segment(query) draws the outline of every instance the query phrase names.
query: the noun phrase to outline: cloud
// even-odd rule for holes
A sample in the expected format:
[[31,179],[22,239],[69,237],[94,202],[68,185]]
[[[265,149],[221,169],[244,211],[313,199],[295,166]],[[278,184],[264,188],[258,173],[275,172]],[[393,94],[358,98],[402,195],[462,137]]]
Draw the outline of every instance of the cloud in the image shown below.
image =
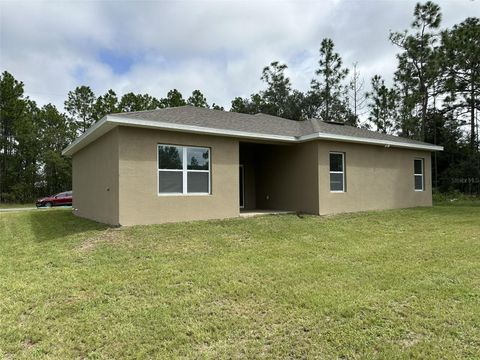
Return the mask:
[[[306,91],[317,65],[319,44],[324,37],[332,37],[347,67],[358,61],[361,73],[367,80],[377,72],[389,80],[396,65],[395,49],[388,41],[388,31],[406,29],[411,22],[414,3],[401,0],[379,1],[248,1],[186,1],[124,1],[120,2],[100,1],[85,2],[33,1],[0,1],[0,69],[10,71],[18,79],[24,81],[26,93],[41,105],[50,102],[62,107],[68,91],[79,85],[90,85],[98,96],[112,87],[119,95],[130,91],[164,97],[169,89],[178,88],[187,98],[194,89],[200,89],[209,101],[228,107],[235,96],[247,96],[263,87],[260,78],[262,67],[277,59],[289,65],[288,73],[295,87]],[[440,1],[444,16],[444,24],[449,26],[480,10],[478,2],[466,0]]]

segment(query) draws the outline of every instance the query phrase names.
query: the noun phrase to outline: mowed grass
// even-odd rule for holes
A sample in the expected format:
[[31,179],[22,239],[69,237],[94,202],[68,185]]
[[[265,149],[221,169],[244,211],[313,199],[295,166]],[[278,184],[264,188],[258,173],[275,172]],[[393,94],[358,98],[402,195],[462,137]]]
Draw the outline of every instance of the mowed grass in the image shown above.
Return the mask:
[[35,207],[36,205],[32,203],[33,204],[27,203],[28,204],[12,203],[0,203],[0,209],[4,209],[21,208],[26,208]]
[[219,358],[480,358],[480,206],[465,206],[445,206],[321,217],[288,215],[113,229],[100,224],[74,217],[69,210],[33,211],[0,214],[0,358]]

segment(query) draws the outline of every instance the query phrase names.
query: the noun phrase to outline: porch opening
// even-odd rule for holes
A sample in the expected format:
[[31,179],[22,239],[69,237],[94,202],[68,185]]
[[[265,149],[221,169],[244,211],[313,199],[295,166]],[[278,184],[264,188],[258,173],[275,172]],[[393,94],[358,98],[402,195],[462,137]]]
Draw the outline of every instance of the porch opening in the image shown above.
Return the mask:
[[291,188],[295,185],[294,175],[288,174],[290,165],[286,163],[292,155],[295,146],[287,145],[267,144],[240,142],[239,185],[239,196],[240,210],[242,215],[249,216],[259,215],[267,213],[277,213],[292,212],[297,210],[296,202],[294,198],[296,190]]

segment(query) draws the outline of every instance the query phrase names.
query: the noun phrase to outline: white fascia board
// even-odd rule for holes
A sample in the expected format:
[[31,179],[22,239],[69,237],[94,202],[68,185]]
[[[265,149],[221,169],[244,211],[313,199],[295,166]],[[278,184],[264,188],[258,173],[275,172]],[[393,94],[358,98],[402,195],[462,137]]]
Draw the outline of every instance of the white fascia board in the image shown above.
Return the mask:
[[294,136],[273,135],[267,134],[211,128],[189,125],[161,122],[149,120],[128,118],[111,115],[107,115],[96,123],[83,134],[62,151],[62,155],[71,156],[77,151],[95,140],[116,126],[127,126],[158,129],[165,130],[200,134],[264,140],[295,143],[316,140],[326,140],[348,142],[377,145],[381,146],[406,148],[433,151],[443,151],[443,146],[415,144],[403,142],[398,142],[386,140],[373,139],[351,136],[322,133],[316,133],[298,137]]
[[77,149],[75,148],[82,148],[88,144],[92,142],[104,134],[112,128],[110,127],[108,128],[105,126],[107,122],[107,115],[90,127],[87,131],[77,138],[69,145],[62,151],[62,155],[71,156]]
[[324,133],[316,133],[299,137],[298,140],[300,142],[310,141],[315,139],[358,143],[377,145],[391,147],[395,147],[415,149],[423,150],[436,151],[443,151],[443,146],[432,145],[426,144],[417,144],[405,142],[401,142],[386,140],[365,138],[345,135],[332,134]]

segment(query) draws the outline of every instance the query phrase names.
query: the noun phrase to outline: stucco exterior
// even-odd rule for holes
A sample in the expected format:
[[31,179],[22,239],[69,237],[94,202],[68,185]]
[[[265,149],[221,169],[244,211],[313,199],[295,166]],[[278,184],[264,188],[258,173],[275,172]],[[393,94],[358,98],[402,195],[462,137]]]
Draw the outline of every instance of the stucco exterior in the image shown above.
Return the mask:
[[117,127],[79,151],[72,157],[72,178],[73,202],[72,206],[76,215],[104,223],[115,225],[119,225],[119,159],[118,155],[119,143],[119,131]]
[[[114,225],[129,225],[226,218],[240,216],[239,187],[239,165],[243,164],[245,175],[245,209],[287,210],[319,215],[347,212],[421,206],[432,206],[431,173],[431,153],[427,151],[334,141],[315,140],[296,144],[240,142],[238,138],[122,126],[117,126],[73,155],[73,171],[74,211],[76,215]],[[211,174],[211,193],[207,195],[158,195],[157,144],[163,144],[206,147],[210,148]],[[329,155],[332,151],[345,153],[345,192],[335,193],[330,191]],[[414,158],[424,158],[424,191],[414,191]]]
[[[432,205],[431,170],[431,152],[415,150],[342,142],[318,141],[319,205],[321,215],[334,213],[411,207]],[[346,191],[342,193],[336,193],[330,192],[329,152],[345,152],[345,163]],[[414,158],[424,158],[424,191],[414,191]]]
[[[192,134],[139,128],[119,127],[119,221],[121,225],[147,224],[234,217],[239,215],[239,141],[233,138]],[[194,146],[209,147],[211,156],[211,195],[158,195],[157,176],[157,144],[188,145]]]

